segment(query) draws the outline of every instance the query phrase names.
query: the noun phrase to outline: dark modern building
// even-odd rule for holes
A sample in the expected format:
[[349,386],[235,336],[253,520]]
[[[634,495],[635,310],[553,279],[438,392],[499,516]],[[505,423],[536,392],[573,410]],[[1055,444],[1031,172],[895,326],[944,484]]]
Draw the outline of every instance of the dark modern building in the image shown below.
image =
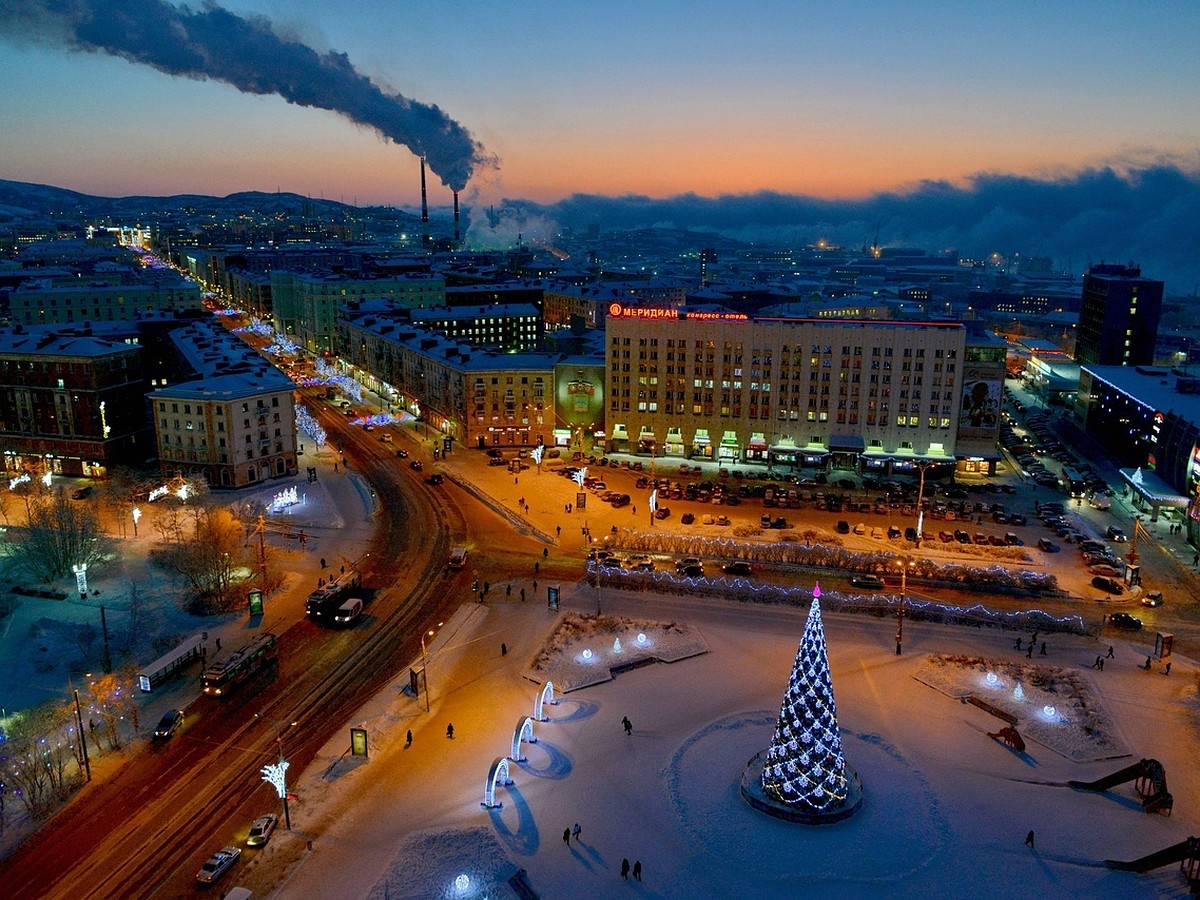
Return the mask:
[[1155,345],[1162,306],[1164,282],[1142,278],[1140,267],[1102,264],[1091,267],[1084,279],[1076,347],[1076,361],[1082,365],[1153,366]]

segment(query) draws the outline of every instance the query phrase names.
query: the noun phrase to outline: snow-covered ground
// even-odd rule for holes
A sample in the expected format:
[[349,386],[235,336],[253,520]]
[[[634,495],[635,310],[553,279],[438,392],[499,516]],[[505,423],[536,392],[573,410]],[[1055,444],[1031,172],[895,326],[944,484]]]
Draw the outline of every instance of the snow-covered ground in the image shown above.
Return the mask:
[[[860,813],[840,824],[812,828],[779,821],[752,810],[737,793],[745,762],[768,745],[804,624],[805,611],[640,594],[606,594],[605,612],[625,620],[618,627],[655,636],[657,654],[669,658],[671,635],[707,652],[629,669],[561,696],[511,769],[512,785],[497,788],[498,810],[481,807],[489,767],[509,751],[514,730],[532,713],[542,674],[570,682],[588,638],[585,627],[554,633],[568,612],[587,613],[595,594],[584,587],[565,589],[561,614],[535,604],[501,600],[466,606],[437,634],[428,659],[433,711],[402,691],[403,678],[366,704],[351,725],[369,728],[370,761],[346,762],[346,740],[334,741],[294,784],[293,835],[283,834],[238,874],[239,882],[279,897],[518,897],[507,881],[519,869],[541,897],[618,896],[632,890],[650,897],[1081,896],[1179,896],[1185,892],[1175,864],[1142,876],[1106,869],[1103,859],[1132,859],[1198,833],[1196,668],[1177,656],[1170,677],[1137,668],[1148,652],[1143,644],[1118,643],[1103,672],[1088,668],[1106,650],[1091,639],[1055,636],[1049,656],[1030,659],[1013,647],[1014,635],[908,623],[904,656],[895,656],[891,623],[825,614],[829,655],[847,761],[861,774],[866,799]],[[1102,759],[1124,751],[1163,761],[1176,804],[1172,818],[1143,814],[1130,783],[1100,794],[1074,792],[1064,782],[1094,779],[1127,765],[1131,758]],[[971,692],[1016,715],[1028,749],[1019,754],[987,736],[1006,723],[956,698]],[[614,636],[602,628],[591,645],[597,666],[612,655]],[[642,883],[620,878],[622,859],[643,865]],[[579,822],[582,840],[563,845],[563,830]],[[652,623],[679,623],[679,630],[657,629]],[[1023,845],[1032,828],[1037,849]]]

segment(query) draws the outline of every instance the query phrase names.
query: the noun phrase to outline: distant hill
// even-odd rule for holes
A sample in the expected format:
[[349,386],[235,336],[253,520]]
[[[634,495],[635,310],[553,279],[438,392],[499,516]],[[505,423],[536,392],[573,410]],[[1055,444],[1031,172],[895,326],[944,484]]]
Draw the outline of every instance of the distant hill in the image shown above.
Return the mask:
[[53,186],[13,181],[0,179],[0,218],[17,220],[66,215],[90,217],[179,210],[185,208],[206,212],[239,212],[251,209],[263,212],[285,212],[299,210],[304,203],[312,203],[320,211],[330,213],[351,210],[348,205],[335,201],[319,200],[292,193],[241,192],[222,197],[186,194],[163,197],[133,196],[114,198],[93,196]]

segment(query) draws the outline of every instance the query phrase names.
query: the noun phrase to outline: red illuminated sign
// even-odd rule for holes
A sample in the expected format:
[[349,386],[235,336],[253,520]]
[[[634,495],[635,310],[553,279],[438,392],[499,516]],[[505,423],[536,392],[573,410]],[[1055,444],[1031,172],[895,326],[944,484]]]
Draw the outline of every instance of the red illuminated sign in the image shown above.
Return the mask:
[[643,319],[677,319],[727,321],[747,321],[749,316],[744,314],[721,312],[702,312],[696,311],[690,312],[671,307],[627,307],[618,302],[612,302],[608,308],[608,316],[616,318]]

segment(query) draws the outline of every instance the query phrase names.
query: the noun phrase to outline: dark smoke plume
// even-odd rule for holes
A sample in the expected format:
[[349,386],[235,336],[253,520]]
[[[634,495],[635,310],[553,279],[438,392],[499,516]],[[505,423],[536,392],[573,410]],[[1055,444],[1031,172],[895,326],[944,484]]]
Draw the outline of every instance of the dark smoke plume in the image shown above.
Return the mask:
[[429,167],[452,189],[462,191],[477,165],[496,166],[496,162],[466,129],[437,107],[385,92],[354,68],[345,54],[331,51],[322,54],[302,43],[281,37],[264,16],[242,17],[209,2],[197,10],[157,0],[0,0],[0,33],[13,38],[38,40],[81,52],[104,53],[149,66],[167,74],[228,83],[246,94],[277,95],[293,104],[329,110],[374,129],[388,139],[426,157]]

